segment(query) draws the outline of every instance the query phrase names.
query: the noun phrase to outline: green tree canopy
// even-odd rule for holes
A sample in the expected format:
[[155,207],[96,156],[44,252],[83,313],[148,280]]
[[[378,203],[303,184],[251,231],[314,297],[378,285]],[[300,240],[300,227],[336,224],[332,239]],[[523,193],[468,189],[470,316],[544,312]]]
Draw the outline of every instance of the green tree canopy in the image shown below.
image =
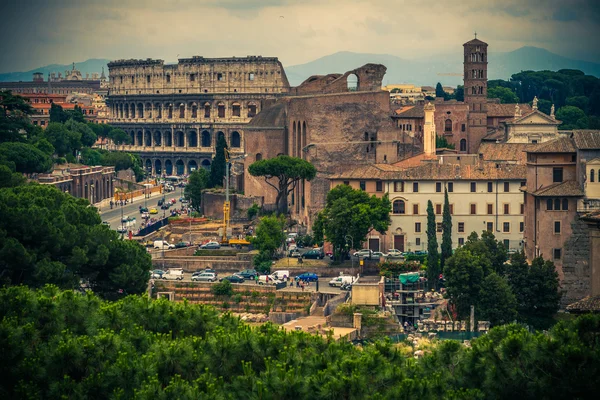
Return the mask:
[[444,266],[447,259],[452,256],[452,218],[450,212],[450,208],[447,189],[445,187],[445,193],[443,210],[442,227],[442,238],[440,260],[440,269],[443,271]]
[[370,196],[362,190],[356,190],[347,185],[338,185],[329,192],[326,199],[325,207],[317,216],[313,229],[316,242],[321,242],[325,237],[333,246],[334,252],[344,257],[350,249],[345,246],[350,246],[351,240],[346,240],[346,236],[351,236],[355,248],[365,241],[368,234],[373,230],[385,234],[390,224],[391,204],[386,194],[380,198],[374,195]]
[[44,132],[44,137],[55,149],[58,156],[63,157],[69,154],[72,155],[75,150],[79,150],[82,146],[81,139],[81,133],[76,131],[70,131],[63,123],[51,122]]
[[15,169],[17,172],[26,173],[39,173],[48,172],[52,166],[52,160],[48,155],[32,145],[26,143],[14,142],[6,142],[0,144],[0,163],[14,163]]
[[114,144],[118,145],[125,144],[131,144],[131,139],[129,135],[123,130],[119,128],[114,128],[116,129],[112,129],[108,134],[108,137],[112,140]]
[[188,183],[185,187],[184,192],[185,197],[190,201],[190,205],[194,210],[199,211],[201,210],[202,202],[202,191],[208,187],[209,174],[203,167],[192,172],[189,176]]
[[510,323],[517,318],[517,304],[515,296],[505,278],[500,276],[493,271],[482,282],[477,304],[480,310],[478,310],[479,320],[487,320],[494,326]]
[[436,97],[443,98],[445,98],[447,94],[445,92],[440,82],[439,81],[436,85],[435,94],[436,92]]
[[284,225],[285,221],[282,217],[272,216],[266,216],[261,218],[256,228],[255,236],[252,240],[253,246],[260,251],[267,253],[271,258],[277,249],[282,246],[285,238],[284,235]]
[[121,288],[128,293],[142,293],[145,287],[151,265],[150,257],[143,247],[135,242],[118,240],[117,233],[100,224],[100,218],[95,208],[89,206],[88,201],[65,194],[52,187],[34,184],[12,188],[0,189],[0,240],[0,279],[3,283],[12,285],[25,284],[36,287],[52,283],[64,288],[79,288],[81,278],[90,282],[91,287],[98,292],[106,295],[113,294]]
[[556,118],[562,122],[558,129],[564,130],[583,129],[587,128],[588,123],[587,118],[584,111],[577,107],[573,106],[564,106],[559,109],[556,113]]
[[33,109],[27,100],[22,97],[17,95],[13,95],[11,91],[0,91],[0,142],[22,142],[26,140],[26,136],[21,133],[23,131],[28,132],[34,129],[30,123],[29,116],[33,113]]
[[441,272],[439,260],[439,254],[437,238],[437,229],[433,207],[431,200],[428,200],[427,209],[427,228],[426,233],[428,242],[427,247],[428,251],[427,260],[427,275],[430,286],[435,287],[439,279],[440,272]]
[[266,183],[277,191],[276,203],[278,207],[278,211],[285,214],[287,210],[288,201],[287,197],[295,188],[301,180],[311,181],[316,175],[316,169],[312,164],[305,160],[299,158],[283,155],[274,158],[257,161],[250,165],[248,169],[249,173],[253,176],[260,176],[264,177]]
[[471,305],[477,306],[479,298],[481,287],[484,277],[484,272],[479,257],[475,255],[467,248],[464,246],[457,249],[452,257],[447,260],[444,270],[444,277],[446,281],[446,287],[447,295],[451,303],[454,307],[456,314],[459,319],[465,319],[469,314]]
[[14,173],[14,166],[12,170],[8,165],[4,165],[0,164],[0,188],[10,187],[14,187],[22,185],[25,183],[25,177],[20,173]]
[[500,104],[518,103],[519,99],[515,92],[509,88],[499,86],[494,88],[488,88],[487,95],[488,98],[496,98],[500,99]]
[[78,132],[81,136],[81,142],[82,146],[86,147],[90,147],[94,145],[97,139],[97,137],[93,130],[86,124],[82,122],[78,122],[74,119],[70,119],[65,123],[65,127],[69,130],[73,132]]
[[454,149],[455,147],[455,145],[451,143],[449,143],[447,139],[444,136],[436,135],[436,148],[438,149],[443,148],[450,149]]

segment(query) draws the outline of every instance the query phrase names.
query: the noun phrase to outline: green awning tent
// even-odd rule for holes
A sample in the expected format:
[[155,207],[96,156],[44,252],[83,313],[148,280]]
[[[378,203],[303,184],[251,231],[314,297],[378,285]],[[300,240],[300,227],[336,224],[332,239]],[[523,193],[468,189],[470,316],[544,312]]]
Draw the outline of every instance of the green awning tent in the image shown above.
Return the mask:
[[399,277],[400,280],[403,285],[410,283],[413,283],[418,282],[419,278],[419,274],[417,273],[406,273],[404,274],[400,274]]

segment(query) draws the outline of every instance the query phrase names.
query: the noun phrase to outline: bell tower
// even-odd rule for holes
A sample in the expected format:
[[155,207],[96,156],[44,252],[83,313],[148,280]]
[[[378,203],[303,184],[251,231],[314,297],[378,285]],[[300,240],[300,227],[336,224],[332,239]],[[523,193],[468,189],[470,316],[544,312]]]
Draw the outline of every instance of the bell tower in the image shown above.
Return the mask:
[[488,54],[487,50],[488,44],[478,39],[475,32],[475,38],[472,40],[463,44],[464,50],[464,102],[469,106],[468,129],[467,139],[468,145],[467,149],[469,153],[474,153],[478,150],[481,140],[487,133],[487,58]]

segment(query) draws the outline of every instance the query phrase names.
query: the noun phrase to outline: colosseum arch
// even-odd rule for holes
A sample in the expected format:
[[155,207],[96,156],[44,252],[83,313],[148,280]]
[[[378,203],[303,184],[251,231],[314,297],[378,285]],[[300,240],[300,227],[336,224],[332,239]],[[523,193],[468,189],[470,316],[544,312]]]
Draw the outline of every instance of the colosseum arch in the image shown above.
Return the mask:
[[257,108],[256,103],[252,102],[251,102],[247,104],[248,115],[247,113],[248,118],[250,118],[254,117],[257,113]]
[[126,103],[124,106],[124,118],[129,118],[129,105]]
[[346,80],[347,86],[348,91],[357,91],[359,86],[359,79],[357,75],[353,73],[348,75]]
[[148,103],[145,104],[146,113],[146,117],[148,118],[152,118],[152,104],[148,102]]
[[211,114],[211,104],[209,102],[205,102],[207,103],[204,103],[204,118],[210,118]]
[[136,141],[135,145],[140,146],[144,145],[143,144],[143,133],[142,131],[138,131],[137,134]]
[[198,165],[196,161],[194,160],[190,160],[188,163],[188,173],[190,173],[198,169]]
[[162,164],[161,160],[156,159],[154,164],[155,166],[155,173],[156,175],[160,175],[163,173],[162,168]]
[[180,131],[177,131],[175,134],[175,146],[178,147],[184,147],[185,142],[184,137],[184,132]]
[[162,118],[162,104],[158,103],[155,103],[156,114],[156,118]]
[[146,159],[145,164],[145,169],[148,174],[151,174],[152,172],[152,163],[151,159]]
[[220,101],[217,105],[218,118],[225,118],[225,103],[221,102]]
[[185,173],[185,163],[183,162],[184,161],[180,159],[176,161],[175,166],[176,175],[184,175]]
[[173,175],[173,165],[171,160],[169,159],[168,158],[165,162],[165,174],[168,175]]
[[202,168],[207,169],[205,170],[210,170],[211,166],[211,161],[208,159],[204,159],[201,163]]
[[188,147],[198,147],[198,135],[195,129],[188,132]]
[[154,134],[154,146],[159,147],[162,145],[162,136],[160,131],[156,131]]
[[137,112],[138,118],[144,118],[144,107],[142,103],[138,103],[137,108],[138,106]]
[[197,103],[193,102],[190,106],[191,112],[191,118],[196,119],[198,118],[198,107]]
[[144,146],[148,147],[152,146],[152,135],[151,131],[147,130],[144,133]]
[[184,119],[185,117],[185,104],[183,103],[179,103],[178,108],[178,116],[180,119]]
[[239,102],[233,102],[231,106],[232,108],[232,116],[235,117],[241,117],[241,106]]
[[137,118],[136,117],[136,108],[134,103],[131,103],[130,108],[130,115],[131,119]]
[[167,107],[167,117],[168,119],[172,119],[173,117],[173,105],[172,103],[168,103],[166,109]]
[[212,145],[212,139],[210,131],[204,130],[201,135],[201,147],[211,147]]
[[165,131],[164,134],[164,146],[168,147],[172,147],[173,146],[172,133],[171,131]]
[[135,145],[135,132],[132,130],[130,133],[130,143],[131,145]]
[[217,144],[218,142],[221,138],[225,138],[225,134],[221,131],[217,132]]

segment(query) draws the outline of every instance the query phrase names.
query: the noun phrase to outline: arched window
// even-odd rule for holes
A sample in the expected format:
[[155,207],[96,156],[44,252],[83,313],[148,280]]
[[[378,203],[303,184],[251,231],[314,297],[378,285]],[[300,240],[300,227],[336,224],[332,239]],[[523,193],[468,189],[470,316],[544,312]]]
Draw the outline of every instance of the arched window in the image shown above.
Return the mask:
[[465,152],[467,151],[466,140],[467,139],[461,139],[460,142],[460,150],[461,152]]
[[191,117],[195,119],[196,117],[197,119],[197,114],[198,108],[196,103],[192,103],[191,108],[192,112],[192,116]]
[[595,173],[594,169],[591,169],[590,174],[590,182],[595,182]]
[[256,157],[255,161],[259,161],[262,160],[262,155],[261,153],[257,153],[256,156]]
[[241,107],[240,103],[235,102],[233,103],[232,104],[232,116],[235,117],[240,117],[241,115]]
[[218,118],[225,118],[225,104],[221,102],[217,104],[218,111]]
[[185,118],[185,106],[184,104],[180,104],[179,107],[179,118]]
[[255,103],[249,103],[248,106],[248,117],[251,118],[255,116],[257,111],[257,107]]
[[235,131],[231,133],[231,135],[230,146],[233,148],[237,148],[241,147],[241,140],[239,132]]
[[560,199],[556,198],[554,201],[554,209],[556,210],[560,210],[561,208],[561,203]]
[[452,132],[452,123],[451,119],[446,119],[445,122],[445,126],[444,131],[447,132]]
[[204,106],[204,118],[210,118],[211,112],[211,107],[210,103],[205,103]]
[[563,198],[562,201],[562,210],[564,211],[568,211],[568,200],[567,198]]
[[211,136],[210,132],[206,131],[204,131],[202,132],[201,145],[203,147],[211,147]]
[[393,203],[393,214],[405,214],[405,201],[403,200],[395,200]]
[[351,74],[347,76],[347,87],[348,91],[357,91],[358,89],[358,76],[354,74]]

